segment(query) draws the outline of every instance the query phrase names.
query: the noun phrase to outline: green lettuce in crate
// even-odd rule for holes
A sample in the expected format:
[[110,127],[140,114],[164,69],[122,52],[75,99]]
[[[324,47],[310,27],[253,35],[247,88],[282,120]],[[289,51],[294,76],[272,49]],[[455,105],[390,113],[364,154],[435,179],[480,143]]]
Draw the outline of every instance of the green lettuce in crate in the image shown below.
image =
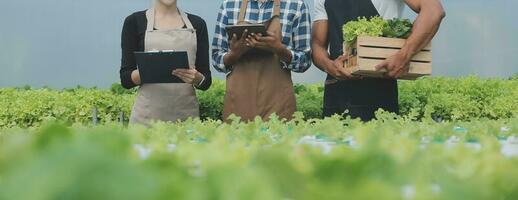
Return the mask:
[[343,37],[348,47],[349,46],[353,45],[356,40],[358,36],[372,36],[376,37],[380,36],[392,38],[402,38],[406,39],[410,34],[413,26],[409,19],[399,19],[385,20],[379,16],[375,16],[370,19],[363,17],[358,18],[358,20],[354,21],[350,21],[343,26]]
[[393,20],[388,20],[388,25],[383,31],[383,37],[395,38],[399,38],[406,39],[410,34],[412,30],[413,25],[411,21],[408,19],[391,19]]
[[370,19],[370,20],[364,17],[360,17],[357,21],[351,21],[347,23],[343,26],[343,33],[344,40],[349,47],[356,41],[357,37],[361,35],[370,36],[382,36],[384,29],[388,26],[388,22],[384,20],[380,17],[377,16]]

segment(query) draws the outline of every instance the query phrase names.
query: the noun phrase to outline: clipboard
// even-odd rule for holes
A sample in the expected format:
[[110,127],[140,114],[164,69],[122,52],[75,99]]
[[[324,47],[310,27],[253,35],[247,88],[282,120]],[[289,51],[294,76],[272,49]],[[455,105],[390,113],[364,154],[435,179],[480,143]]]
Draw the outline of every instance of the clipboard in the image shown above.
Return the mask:
[[171,74],[174,69],[189,69],[188,55],[186,51],[151,51],[149,52],[134,52],[138,69],[140,74],[141,82],[143,84],[166,83],[186,83],[179,78]]
[[253,33],[257,34],[261,33],[263,35],[267,35],[267,30],[265,25],[263,24],[246,24],[242,25],[235,25],[227,26],[225,29],[227,33],[228,38],[230,41],[233,37],[233,34],[236,34],[238,38],[239,39],[243,34],[245,30],[248,30],[248,34]]

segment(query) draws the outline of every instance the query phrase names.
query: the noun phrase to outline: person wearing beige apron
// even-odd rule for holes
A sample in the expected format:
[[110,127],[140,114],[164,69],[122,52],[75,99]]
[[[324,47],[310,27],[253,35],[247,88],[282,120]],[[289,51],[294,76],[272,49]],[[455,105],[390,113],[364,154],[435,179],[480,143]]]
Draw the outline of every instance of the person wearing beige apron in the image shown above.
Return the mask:
[[[296,109],[296,102],[291,75],[291,71],[304,72],[311,66],[309,39],[309,16],[306,12],[306,8],[303,1],[288,2],[281,4],[281,0],[243,0],[240,5],[238,13],[230,13],[234,16],[239,16],[238,20],[226,18],[233,8],[224,8],[218,19],[217,29],[213,46],[213,58],[219,71],[225,72],[224,68],[230,72],[227,76],[226,91],[224,102],[223,118],[227,121],[229,116],[233,114],[240,117],[242,121],[253,121],[257,116],[267,121],[274,112],[280,119],[291,120]],[[236,36],[230,41],[222,34],[218,34],[218,30],[224,31],[223,25],[232,25],[232,21],[236,24],[245,24],[264,23],[267,28],[268,35],[244,34],[240,39]],[[254,19],[254,16],[263,16],[263,19]]]
[[[205,89],[209,88],[206,83],[211,81],[206,79],[210,76],[210,70],[206,69],[204,74],[197,72],[194,66],[190,66],[191,70],[176,71],[172,72],[171,76],[178,76],[187,83],[171,83],[149,84],[142,84],[139,89],[136,101],[133,107],[130,119],[130,124],[143,124],[147,125],[155,121],[173,122],[182,121],[191,118],[199,117],[199,106],[195,91],[194,85],[198,87],[205,84]],[[157,29],[157,24],[155,24],[156,12],[157,7],[145,11],[145,20],[140,20],[140,22],[147,21],[144,38],[144,51],[157,51],[164,50],[187,51],[190,65],[199,64],[197,59],[198,51],[198,44],[197,33],[187,14],[179,10],[178,11],[179,16],[185,25],[184,28],[164,29]],[[205,59],[207,60],[206,68],[208,68],[208,40],[205,46],[207,46]],[[139,22],[137,15],[136,25],[138,28]]]

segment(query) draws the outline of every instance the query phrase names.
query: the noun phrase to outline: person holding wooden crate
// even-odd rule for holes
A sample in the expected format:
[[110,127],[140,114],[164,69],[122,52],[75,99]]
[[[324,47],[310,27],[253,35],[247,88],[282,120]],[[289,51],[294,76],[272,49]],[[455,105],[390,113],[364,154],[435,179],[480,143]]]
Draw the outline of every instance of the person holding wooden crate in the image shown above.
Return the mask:
[[[279,118],[291,120],[296,109],[296,103],[293,85],[291,76],[291,72],[305,72],[311,65],[310,32],[311,24],[308,7],[303,0],[224,0],[217,20],[214,38],[212,56],[216,70],[227,74],[226,91],[224,102],[223,118],[228,121],[228,117],[233,114],[240,117],[242,121],[250,121],[260,116],[263,120],[268,120],[272,114],[276,114]],[[251,32],[253,30],[245,30],[239,35],[235,33],[229,34],[229,28],[252,25],[261,27],[266,30],[264,34]]]
[[[316,66],[328,74],[325,86],[323,113],[324,117],[345,113],[349,116],[367,121],[374,119],[375,113],[379,108],[390,112],[399,113],[397,78],[409,71],[407,66],[415,54],[428,45],[438,30],[445,13],[441,4],[440,0],[315,0],[315,9],[312,38],[313,61]],[[344,67],[344,62],[348,59],[344,55],[342,26],[348,22],[363,17],[370,18],[376,16],[380,16],[386,19],[401,18],[405,3],[418,14],[413,27],[412,32],[404,46],[395,54],[376,66],[377,70],[387,69],[386,77],[376,78],[359,77],[352,75],[350,71]]]

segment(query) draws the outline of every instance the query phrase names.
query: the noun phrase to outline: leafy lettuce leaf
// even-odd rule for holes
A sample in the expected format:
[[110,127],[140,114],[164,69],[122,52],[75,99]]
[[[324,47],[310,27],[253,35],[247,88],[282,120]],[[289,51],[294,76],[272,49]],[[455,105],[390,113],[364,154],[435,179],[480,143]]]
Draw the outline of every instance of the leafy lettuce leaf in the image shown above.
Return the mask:
[[410,34],[413,26],[412,22],[408,19],[397,19],[385,20],[379,16],[376,16],[369,19],[362,17],[355,21],[351,21],[347,23],[343,26],[343,37],[348,47],[349,46],[353,45],[356,40],[358,36],[380,36],[392,38],[401,38],[406,39]]

